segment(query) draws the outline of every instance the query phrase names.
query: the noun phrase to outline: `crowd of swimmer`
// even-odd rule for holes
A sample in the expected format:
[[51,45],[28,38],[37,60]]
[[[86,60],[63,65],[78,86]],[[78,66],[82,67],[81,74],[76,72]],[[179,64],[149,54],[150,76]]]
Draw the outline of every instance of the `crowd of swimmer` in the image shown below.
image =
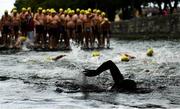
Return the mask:
[[0,26],[1,34],[2,34],[0,42],[2,46],[13,48],[11,47],[20,48],[22,44],[22,42],[23,42],[28,39],[29,45],[35,47],[53,49],[57,49],[61,44],[65,48],[69,48],[70,46],[70,42],[72,41],[77,43],[75,44],[81,45],[81,47],[90,48],[95,47],[95,45],[98,47],[109,47],[110,45],[110,22],[107,17],[106,13],[98,9],[93,9],[93,10],[89,8],[86,10],[77,8],[76,10],[73,10],[69,8],[65,10],[61,8],[60,8],[58,13],[55,9],[44,9],[40,7],[39,7],[35,13],[32,12],[30,7],[26,8],[22,8],[21,12],[18,12],[16,8],[13,8],[10,14],[6,10],[3,15],[0,22]]

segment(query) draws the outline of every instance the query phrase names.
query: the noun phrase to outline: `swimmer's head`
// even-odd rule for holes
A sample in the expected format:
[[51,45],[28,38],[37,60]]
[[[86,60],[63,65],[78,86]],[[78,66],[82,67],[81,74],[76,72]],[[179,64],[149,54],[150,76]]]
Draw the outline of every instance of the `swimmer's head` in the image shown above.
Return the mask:
[[39,7],[38,10],[39,13],[42,13],[43,8],[41,7]]
[[26,11],[26,8],[23,7],[22,9],[21,7],[21,11],[24,12]]
[[31,11],[31,7],[28,7],[27,10],[30,11]]
[[67,8],[67,11],[71,11],[71,8]]
[[87,15],[90,15],[90,12],[89,11],[85,11],[86,16]]
[[65,9],[64,14],[68,14],[68,11],[66,10]]
[[13,14],[16,14],[17,12],[17,10],[13,10]]
[[17,7],[13,7],[12,11],[13,10],[17,10]]
[[72,16],[74,13],[74,11],[72,10],[68,12],[69,16]]
[[4,13],[6,15],[8,15],[8,10],[5,10]]
[[101,11],[99,10],[96,11],[97,14],[101,14]]
[[93,9],[93,13],[96,13],[97,9]]
[[75,11],[73,10],[70,11],[72,12],[70,13],[75,14]]
[[84,14],[85,12],[85,10],[83,8],[80,12],[80,14]]
[[87,12],[88,10],[91,14],[92,9],[90,8],[88,8]]
[[80,9],[78,7],[76,10],[76,13],[80,13]]
[[42,11],[43,14],[46,14],[46,10],[44,8]]
[[46,9],[46,12],[49,13],[50,13],[50,9]]
[[11,11],[12,12],[14,11],[12,10],[17,10],[16,6],[15,8],[14,6]]
[[61,9],[60,7],[59,12],[62,13],[63,11],[62,7]]
[[106,13],[104,12],[102,12],[101,15],[103,17],[105,17]]
[[55,16],[56,12],[54,9],[51,9],[52,16]]
[[39,7],[38,10],[42,10],[42,7]]
[[126,80],[122,80],[121,83],[117,84],[116,84],[110,89],[113,90],[120,90],[131,91],[135,91],[137,88],[137,83],[135,81],[128,79],[124,79]]

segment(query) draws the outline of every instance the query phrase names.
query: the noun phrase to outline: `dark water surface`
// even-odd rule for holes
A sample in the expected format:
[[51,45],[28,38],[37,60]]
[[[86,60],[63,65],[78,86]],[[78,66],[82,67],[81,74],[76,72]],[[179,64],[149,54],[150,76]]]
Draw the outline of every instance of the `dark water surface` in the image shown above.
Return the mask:
[[[112,49],[100,50],[101,56],[99,57],[92,57],[91,55],[92,51],[84,51],[76,46],[72,46],[72,51],[66,52],[59,51],[57,52],[38,52],[25,50],[11,54],[7,54],[1,53],[0,58],[0,109],[86,109],[98,109],[107,109],[111,108],[120,109],[152,108],[163,109],[180,109],[180,46],[180,41],[173,40],[169,41],[168,40],[154,41],[153,40],[147,41],[138,40],[136,41],[118,41],[112,38],[111,45]],[[103,92],[99,93],[95,92],[87,93],[82,93],[78,91],[75,93],[65,93],[67,92],[57,93],[55,83],[58,81],[65,83],[65,82],[81,84],[93,84],[105,88],[105,89],[111,86],[113,82],[111,77],[108,71],[95,78],[87,78],[86,83],[83,83],[83,76],[82,72],[84,68],[90,68],[95,69],[103,62],[110,59],[113,60],[118,66],[125,78],[130,78],[136,80],[139,88],[146,88],[152,91],[148,93],[127,93]],[[121,53],[128,53],[135,56],[136,58],[127,62],[121,62],[119,57]],[[155,53],[153,57],[146,57],[146,51],[149,47],[153,48]],[[67,56],[55,62],[49,59],[62,54],[68,55]],[[65,88],[63,86],[64,90],[70,90]]]

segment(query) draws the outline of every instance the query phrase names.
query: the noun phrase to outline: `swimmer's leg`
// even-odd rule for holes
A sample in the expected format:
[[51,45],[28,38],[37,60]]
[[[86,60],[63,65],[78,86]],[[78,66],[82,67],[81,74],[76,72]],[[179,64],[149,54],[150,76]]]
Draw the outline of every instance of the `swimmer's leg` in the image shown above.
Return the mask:
[[110,48],[110,32],[108,32],[107,35],[107,48]]
[[119,84],[123,79],[124,81],[124,78],[117,66],[114,64],[116,63],[114,63],[110,60],[106,62],[105,62],[101,65],[95,70],[85,70],[84,73],[85,71],[85,76],[90,76],[88,77],[96,76],[103,72],[103,71],[110,70],[110,72],[115,83],[115,84]]

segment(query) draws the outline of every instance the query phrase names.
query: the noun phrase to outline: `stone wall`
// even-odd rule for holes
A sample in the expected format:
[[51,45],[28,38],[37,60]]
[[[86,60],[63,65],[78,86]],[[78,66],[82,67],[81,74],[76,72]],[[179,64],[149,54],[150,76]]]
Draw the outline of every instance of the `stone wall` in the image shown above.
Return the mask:
[[118,23],[117,22],[112,23],[112,27],[111,29],[112,33],[112,37],[117,37],[121,39],[153,39],[166,38],[164,39],[171,38],[180,38],[180,14],[173,14],[175,15],[163,16],[156,16],[148,17],[136,18],[129,20],[125,20]]

